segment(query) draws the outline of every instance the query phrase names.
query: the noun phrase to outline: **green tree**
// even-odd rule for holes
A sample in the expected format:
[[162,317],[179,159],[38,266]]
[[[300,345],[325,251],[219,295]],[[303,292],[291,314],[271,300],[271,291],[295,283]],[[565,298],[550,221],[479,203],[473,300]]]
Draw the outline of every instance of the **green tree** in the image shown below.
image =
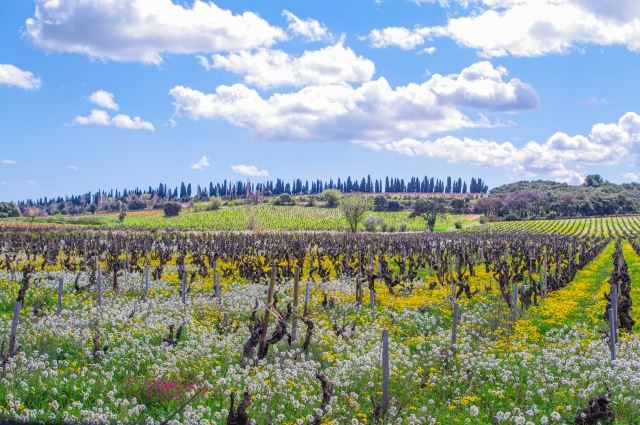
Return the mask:
[[597,174],[586,175],[583,185],[589,187],[597,187],[602,186],[605,182],[605,181],[601,175]]
[[328,207],[333,208],[337,206],[340,202],[340,200],[342,196],[340,191],[336,189],[327,189],[322,193],[322,197],[325,202],[326,202]]
[[427,228],[432,232],[434,231],[436,223],[438,217],[444,214],[446,210],[444,203],[437,199],[419,199],[415,204],[414,208],[410,215],[411,218],[419,216],[423,218],[427,224]]
[[341,207],[343,213],[348,223],[351,232],[357,232],[358,227],[364,216],[369,209],[369,204],[367,198],[362,196],[347,196],[342,200]]

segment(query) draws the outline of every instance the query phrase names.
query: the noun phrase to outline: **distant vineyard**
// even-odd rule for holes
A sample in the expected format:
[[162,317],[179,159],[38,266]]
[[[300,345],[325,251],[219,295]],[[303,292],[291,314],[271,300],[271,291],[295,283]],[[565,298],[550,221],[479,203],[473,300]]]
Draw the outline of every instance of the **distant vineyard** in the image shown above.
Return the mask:
[[575,235],[609,237],[624,237],[630,235],[636,235],[640,234],[640,216],[622,216],[620,217],[604,217],[551,220],[534,220],[491,223],[485,226],[470,228],[471,231],[493,232],[538,233],[548,233],[568,235]]

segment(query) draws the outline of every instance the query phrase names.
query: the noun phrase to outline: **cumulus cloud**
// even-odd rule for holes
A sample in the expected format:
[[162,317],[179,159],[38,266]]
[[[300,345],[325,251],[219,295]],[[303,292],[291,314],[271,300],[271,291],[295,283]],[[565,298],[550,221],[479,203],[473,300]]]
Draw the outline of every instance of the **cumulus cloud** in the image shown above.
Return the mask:
[[442,160],[454,164],[467,164],[479,166],[509,168],[523,177],[544,176],[573,183],[580,182],[583,176],[579,168],[591,165],[615,165],[631,159],[640,164],[640,115],[633,112],[627,112],[615,123],[599,123],[594,125],[588,135],[571,135],[561,132],[555,133],[544,142],[531,141],[520,147],[510,142],[500,142],[484,139],[463,138],[447,136],[431,140],[422,140],[411,138],[405,138],[388,142],[367,143],[363,146],[378,150],[386,150],[409,156],[422,156]]
[[47,51],[80,53],[94,58],[122,61],[136,61],[154,64],[161,64],[163,54],[188,54],[233,51],[271,45],[286,38],[285,32],[280,28],[273,26],[253,12],[235,14],[229,10],[218,7],[215,3],[195,0],[191,6],[184,6],[168,0],[123,0],[115,2],[111,0],[35,0],[36,6],[35,15],[25,21],[25,36],[37,46]]
[[8,159],[2,159],[1,161],[3,165],[12,166],[17,164],[17,162],[16,160]]
[[622,45],[634,51],[640,50],[640,3],[635,0],[607,1],[594,0],[480,0],[473,2],[478,6],[466,16],[450,18],[445,26],[425,26],[412,29],[393,27],[372,30],[367,37],[373,47],[385,47],[394,45],[404,49],[411,49],[423,44],[427,40],[433,37],[449,37],[460,45],[478,50],[485,57],[498,57],[508,55],[530,57],[556,53],[564,53],[584,45]]
[[67,169],[69,169],[73,171],[77,171],[78,169],[79,168],[75,165],[67,165]]
[[14,86],[27,90],[35,90],[41,87],[42,81],[33,74],[32,72],[23,70],[11,64],[0,64],[0,84]]
[[405,86],[391,87],[385,78],[365,82],[355,88],[348,85],[312,85],[290,93],[276,93],[265,99],[256,91],[242,84],[218,86],[214,93],[205,93],[185,86],[176,86],[169,91],[174,98],[175,116],[184,116],[194,119],[224,119],[235,125],[251,129],[261,139],[280,140],[388,141],[405,137],[424,137],[430,134],[465,128],[492,126],[482,115],[476,119],[470,118],[457,108],[466,107],[489,111],[512,111],[532,108],[538,104],[535,90],[517,79],[505,80],[506,70],[500,67],[495,68],[488,62],[480,62],[465,69],[459,74],[444,76],[436,74],[422,84],[411,83]]
[[356,54],[351,48],[345,47],[341,41],[336,44],[312,51],[305,51],[300,57],[293,57],[283,50],[260,49],[251,52],[247,51],[225,55],[213,55],[211,63],[205,57],[199,56],[200,63],[207,69],[219,68],[244,76],[245,83],[258,86],[262,88],[281,86],[292,86],[299,87],[309,85],[337,84],[347,82],[351,83],[369,81],[375,72],[375,66],[372,61]]
[[383,48],[391,46],[395,46],[405,50],[410,50],[422,45],[425,41],[429,39],[436,33],[442,32],[440,29],[434,29],[427,27],[419,27],[414,29],[410,29],[403,27],[388,27],[381,29],[374,29],[365,37],[360,37],[361,40],[368,40],[371,46],[375,48]]
[[191,168],[195,170],[202,170],[206,168],[210,167],[210,162],[208,158],[208,157],[203,155],[200,159],[191,165]]
[[232,170],[237,173],[249,176],[258,177],[267,177],[270,173],[264,169],[260,169],[254,165],[237,164],[231,166]]
[[282,14],[288,22],[288,30],[295,34],[300,36],[309,41],[321,41],[332,42],[333,37],[326,27],[318,21],[314,19],[301,19],[288,10],[284,10]]
[[118,114],[111,118],[106,111],[95,109],[85,116],[79,115],[74,118],[73,123],[80,125],[90,125],[113,126],[124,129],[130,129],[137,130],[142,129],[151,131],[155,131],[153,124],[147,121],[142,120],[139,116],[131,117],[128,115],[122,114]]
[[114,94],[103,90],[97,90],[90,95],[90,100],[95,104],[101,107],[114,110],[118,110],[119,106],[114,100]]

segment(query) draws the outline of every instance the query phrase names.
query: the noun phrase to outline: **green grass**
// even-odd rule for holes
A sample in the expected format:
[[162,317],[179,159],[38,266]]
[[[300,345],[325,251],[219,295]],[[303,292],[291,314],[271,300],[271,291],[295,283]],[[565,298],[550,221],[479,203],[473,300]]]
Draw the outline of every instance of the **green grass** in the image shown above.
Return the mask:
[[[60,216],[33,219],[38,223],[48,223],[82,225],[102,227],[156,228],[190,230],[225,231],[236,231],[247,230],[247,224],[252,216],[255,217],[259,230],[268,231],[342,231],[348,229],[348,225],[339,208],[292,206],[278,206],[264,204],[255,206],[244,206],[224,207],[215,211],[183,212],[177,217],[165,218],[161,211],[129,212],[122,223],[118,222],[117,214],[72,217]],[[389,230],[398,231],[404,223],[407,227],[406,231],[421,231],[426,229],[425,221],[421,217],[409,218],[410,211],[388,212],[376,212],[370,211],[364,217],[373,216],[384,218]],[[476,215],[448,215],[438,219],[435,230],[439,232],[453,230],[456,221],[461,221],[465,227],[477,221]]]

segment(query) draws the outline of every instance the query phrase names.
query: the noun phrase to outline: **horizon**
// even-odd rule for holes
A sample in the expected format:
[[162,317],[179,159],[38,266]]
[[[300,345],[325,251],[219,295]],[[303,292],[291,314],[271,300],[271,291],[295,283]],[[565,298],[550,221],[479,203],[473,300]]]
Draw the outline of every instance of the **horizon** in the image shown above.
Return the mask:
[[[328,176],[456,176],[467,182],[480,175],[491,188],[523,180],[549,180],[580,184],[586,174],[599,174],[613,183],[640,182],[640,126],[637,35],[632,26],[640,17],[640,8],[628,0],[604,5],[588,0],[495,2],[483,1],[390,0],[313,4],[293,2],[126,0],[116,10],[103,0],[31,1],[0,4],[0,101],[3,105],[0,121],[0,199],[13,201],[88,193],[87,187],[110,189],[155,186],[160,182],[258,181],[271,180],[328,180]],[[592,32],[580,31],[590,21]]]

